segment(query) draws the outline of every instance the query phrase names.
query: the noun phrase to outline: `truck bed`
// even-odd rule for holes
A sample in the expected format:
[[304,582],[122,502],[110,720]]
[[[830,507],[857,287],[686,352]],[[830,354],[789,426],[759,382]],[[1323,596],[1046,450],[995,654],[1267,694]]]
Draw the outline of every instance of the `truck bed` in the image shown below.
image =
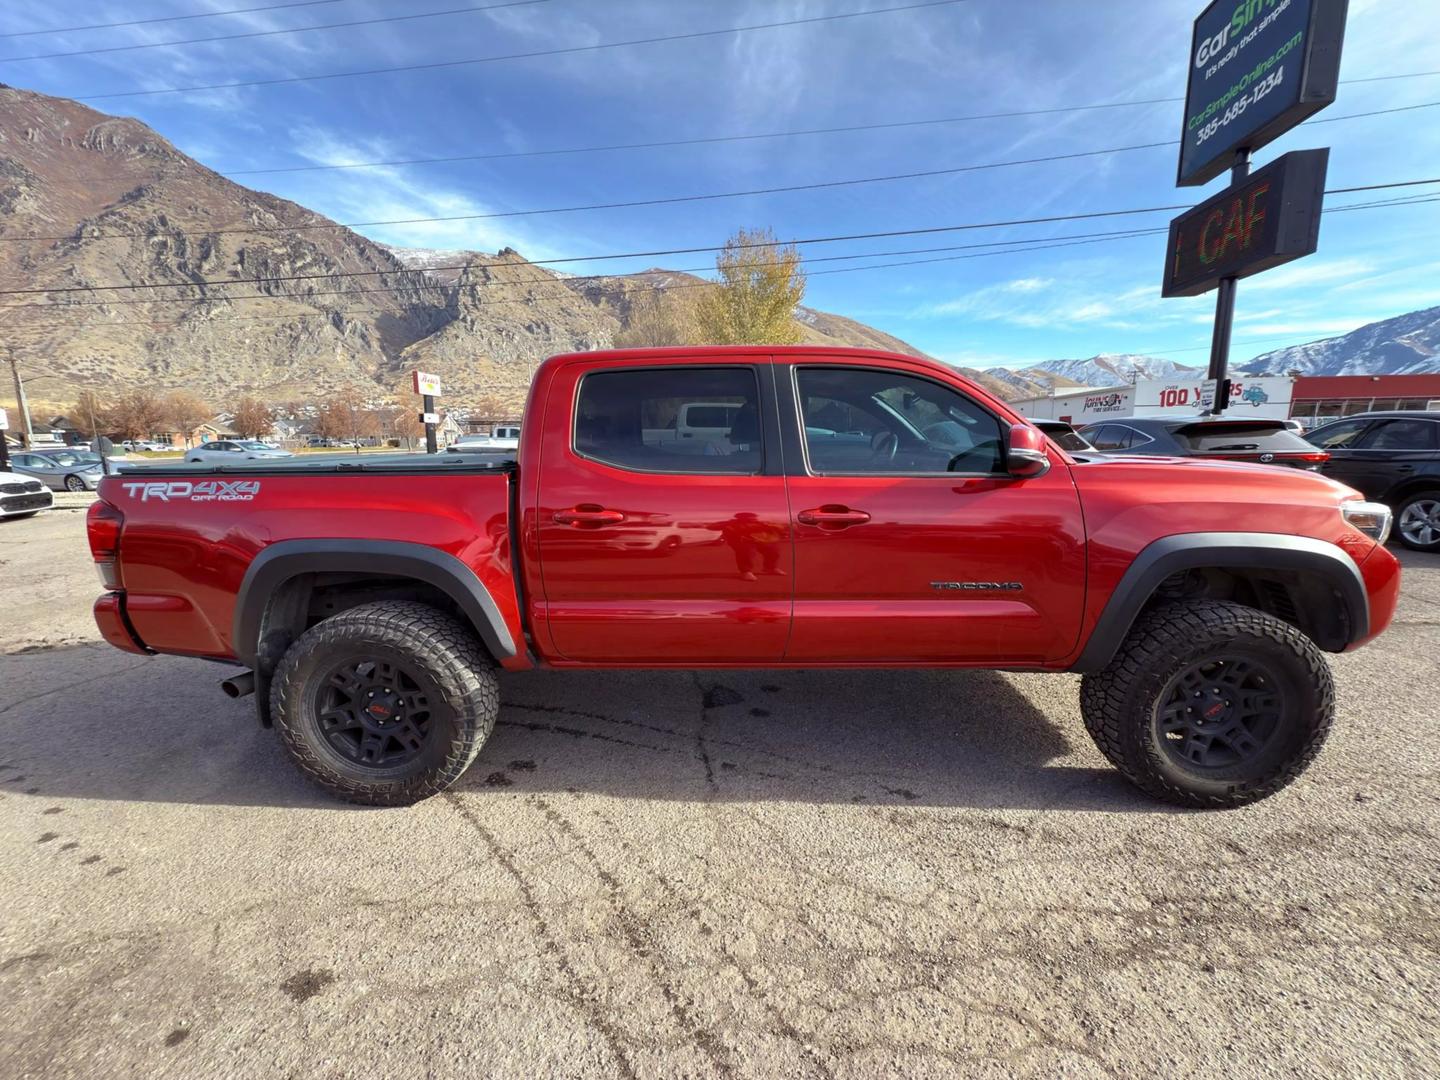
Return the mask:
[[[491,602],[510,633],[511,652],[524,653],[510,530],[514,461],[465,454],[393,455],[357,459],[253,461],[219,467],[187,464],[127,465],[101,483],[100,496],[124,516],[118,571],[122,589],[123,618],[142,646],[156,651],[254,662],[240,623],[256,619],[256,572],[280,555],[322,584],[379,568],[396,552],[441,565]],[[306,552],[324,547],[326,553],[306,563]]]

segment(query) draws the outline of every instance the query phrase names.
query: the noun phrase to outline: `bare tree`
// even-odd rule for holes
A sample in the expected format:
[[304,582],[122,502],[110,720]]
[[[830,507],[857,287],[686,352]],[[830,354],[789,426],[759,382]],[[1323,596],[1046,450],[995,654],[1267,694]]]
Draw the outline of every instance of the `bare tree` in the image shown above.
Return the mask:
[[166,395],[162,401],[163,420],[181,434],[186,446],[190,446],[195,432],[199,426],[213,415],[213,411],[209,405],[195,393],[185,390],[176,390]]
[[320,408],[316,421],[317,433],[328,439],[359,443],[360,438],[379,434],[380,422],[375,412],[367,408],[364,397],[358,389],[350,388],[333,395],[327,403]]
[[130,391],[115,402],[110,411],[110,427],[128,441],[150,435],[164,423],[164,417],[160,399],[152,390],[140,388]]
[[108,408],[92,390],[83,390],[70,408],[68,418],[74,425],[77,431],[87,439],[94,439],[97,435],[112,429],[112,419]]
[[675,293],[656,289],[638,295],[631,304],[625,324],[615,336],[614,345],[618,348],[666,346],[692,344],[700,340],[696,321],[696,299],[692,292]]
[[273,429],[274,417],[271,409],[262,402],[252,396],[243,396],[234,407],[232,425],[237,433],[244,437],[258,438],[269,433]]

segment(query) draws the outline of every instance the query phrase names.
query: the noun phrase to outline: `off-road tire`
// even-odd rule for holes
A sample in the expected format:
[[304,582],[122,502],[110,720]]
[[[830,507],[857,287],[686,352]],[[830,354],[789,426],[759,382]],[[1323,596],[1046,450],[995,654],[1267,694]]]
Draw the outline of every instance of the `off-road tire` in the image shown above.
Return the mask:
[[1413,550],[1428,552],[1440,552],[1440,539],[1427,543],[1422,543],[1408,539],[1400,527],[1403,516],[1412,503],[1440,499],[1440,491],[1426,490],[1412,493],[1394,507],[1394,522],[1392,530],[1392,537],[1404,546]]
[[[1186,807],[1220,809],[1247,805],[1274,794],[1297,778],[1317,755],[1329,731],[1334,715],[1335,695],[1329,666],[1315,644],[1295,627],[1264,612],[1235,603],[1219,601],[1185,601],[1154,606],[1141,615],[1107,668],[1082,677],[1081,710],[1087,729],[1102,753],[1138,788],[1159,799]],[[1230,769],[1208,770],[1187,768],[1161,746],[1158,715],[1162,694],[1177,674],[1209,656],[1237,650],[1260,657],[1285,685],[1281,717],[1257,756]]]
[[[471,631],[449,615],[419,602],[390,601],[365,604],[347,609],[311,627],[289,647],[275,670],[270,693],[271,712],[286,748],[303,773],[329,792],[349,802],[390,806],[409,805],[445,790],[466,771],[491,733],[499,708],[499,689],[494,664]],[[356,655],[386,657],[424,675],[438,693],[449,717],[434,716],[416,760],[391,768],[364,765],[342,758],[321,730],[315,698],[330,665]]]

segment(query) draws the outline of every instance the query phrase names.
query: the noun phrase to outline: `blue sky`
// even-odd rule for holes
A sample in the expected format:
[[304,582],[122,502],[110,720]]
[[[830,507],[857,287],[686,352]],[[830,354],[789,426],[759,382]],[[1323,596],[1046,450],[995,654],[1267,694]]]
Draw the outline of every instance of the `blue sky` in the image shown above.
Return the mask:
[[[140,117],[189,154],[220,172],[383,159],[514,152],[900,121],[1182,95],[1191,26],[1201,0],[972,0],[954,5],[670,43],[446,69],[199,93],[91,100],[97,110]],[[1181,105],[1168,104],[709,145],[439,164],[236,177],[343,221],[475,214],[799,184],[1119,147],[1177,138]],[[541,50],[895,6],[901,0],[566,0],[362,27],[7,64],[9,57],[321,24],[466,6],[464,0],[340,0],[308,6],[131,27],[0,39],[0,82],[62,96],[273,78]],[[1159,299],[1163,236],[1147,237],[810,278],[807,304],[862,319],[953,363],[983,366],[1112,352],[1144,352],[1204,364],[1214,298]],[[1174,146],[940,177],[698,203],[361,229],[385,243],[492,250],[508,245],[533,258],[720,244],[737,226],[770,226],[784,239],[1197,202],[1223,185],[1176,190]],[[1326,215],[1317,255],[1240,284],[1234,360],[1440,302],[1440,203]],[[1301,127],[1259,153],[1260,164],[1289,149],[1331,145],[1329,187],[1440,176],[1440,108]],[[1440,70],[1440,5],[1431,0],[1352,0],[1341,79]],[[11,0],[0,9],[0,33],[257,6],[274,0]],[[820,245],[804,250],[813,257],[1070,235],[1167,222],[1168,213],[1144,217]],[[1342,86],[1339,101],[1315,119],[1440,100],[1440,75]],[[575,272],[704,266],[708,256],[565,266]],[[857,259],[856,264],[942,257],[940,253]],[[852,263],[812,263],[814,272]]]

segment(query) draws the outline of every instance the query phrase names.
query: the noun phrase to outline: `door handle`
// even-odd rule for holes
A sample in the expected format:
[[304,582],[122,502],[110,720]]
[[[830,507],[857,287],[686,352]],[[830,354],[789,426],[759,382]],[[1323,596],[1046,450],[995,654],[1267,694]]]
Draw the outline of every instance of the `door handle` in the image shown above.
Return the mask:
[[1410,472],[1414,471],[1414,464],[1401,464],[1397,466],[1397,471],[1402,472]]
[[827,505],[798,512],[797,519],[800,524],[834,528],[843,528],[868,522],[872,518],[868,513],[839,505]]
[[576,526],[617,524],[625,520],[625,515],[619,511],[606,509],[594,504],[583,504],[567,510],[556,511],[552,519],[559,524]]

